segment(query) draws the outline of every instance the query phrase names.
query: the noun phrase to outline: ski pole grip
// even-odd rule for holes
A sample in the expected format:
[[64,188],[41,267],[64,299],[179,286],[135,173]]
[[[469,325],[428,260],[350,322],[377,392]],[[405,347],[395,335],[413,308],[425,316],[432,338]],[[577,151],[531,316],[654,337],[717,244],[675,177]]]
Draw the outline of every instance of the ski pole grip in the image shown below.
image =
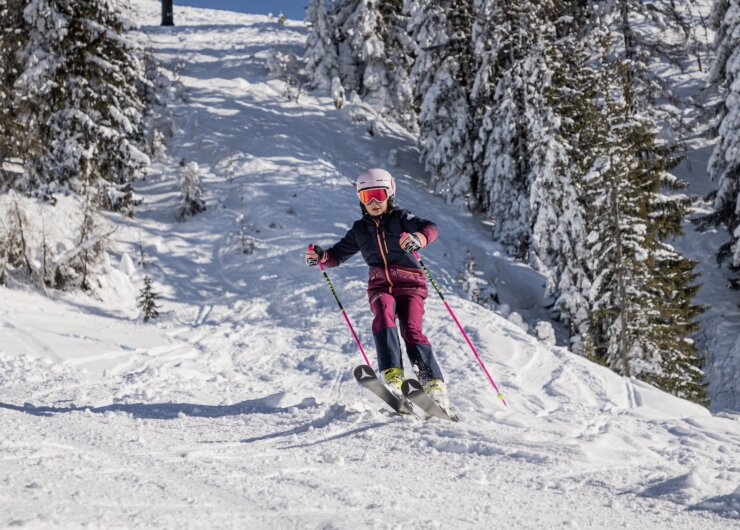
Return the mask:
[[[318,264],[320,270],[323,271],[324,271],[324,267],[322,262],[321,259],[319,259],[317,264]],[[309,250],[313,251],[315,249],[315,245],[313,244],[309,244],[308,249]]]

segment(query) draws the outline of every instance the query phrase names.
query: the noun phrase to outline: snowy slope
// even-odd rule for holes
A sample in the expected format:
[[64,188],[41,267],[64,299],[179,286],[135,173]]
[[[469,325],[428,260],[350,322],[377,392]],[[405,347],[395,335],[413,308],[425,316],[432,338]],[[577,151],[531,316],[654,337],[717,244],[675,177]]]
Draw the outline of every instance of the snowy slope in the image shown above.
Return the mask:
[[[457,296],[465,246],[476,256],[493,258],[499,250],[480,221],[427,193],[411,137],[378,121],[371,137],[357,107],[336,111],[328,98],[304,93],[298,103],[286,101],[284,82],[268,78],[264,65],[269,48],[299,49],[306,32],[302,24],[208,10],[179,8],[177,28],[158,28],[160,4],[153,0],[134,0],[146,39],[159,58],[180,71],[186,97],[172,106],[174,131],[167,158],[157,162],[138,190],[144,201],[133,220],[110,219],[119,226],[108,279],[97,300],[76,295],[46,297],[21,289],[0,288],[0,527],[26,527],[313,528],[499,528],[620,527],[643,528],[740,528],[740,420],[732,415],[712,416],[706,410],[610,372],[564,350],[543,345],[509,321]],[[370,166],[389,166],[398,177],[400,205],[439,223],[441,237],[423,255],[507,397],[510,407],[502,407],[439,300],[429,298],[426,323],[462,422],[421,421],[390,415],[378,400],[357,386],[350,375],[360,356],[318,271],[304,266],[302,251],[309,242],[330,243],[342,235],[359,213],[351,183],[357,172]],[[364,284],[367,269],[359,257],[329,272],[367,350],[373,349]],[[208,211],[182,224],[176,221],[180,159],[199,163]],[[133,300],[145,273],[151,275],[162,297],[163,318],[151,325],[139,321]],[[531,289],[516,304],[526,304],[541,288],[541,278],[499,256],[495,267],[513,284]],[[256,248],[252,254],[241,253],[241,215]],[[135,264],[139,240],[150,261],[145,270]]]

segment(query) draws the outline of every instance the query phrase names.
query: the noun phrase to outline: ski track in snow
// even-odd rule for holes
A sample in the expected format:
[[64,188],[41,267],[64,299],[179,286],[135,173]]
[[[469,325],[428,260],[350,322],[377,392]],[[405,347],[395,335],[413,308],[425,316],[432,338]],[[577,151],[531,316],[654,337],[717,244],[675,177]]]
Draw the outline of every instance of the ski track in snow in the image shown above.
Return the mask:
[[[366,124],[351,122],[351,109],[335,111],[328,97],[304,92],[298,104],[285,101],[283,81],[268,79],[263,62],[270,47],[299,50],[306,33],[302,24],[290,21],[282,28],[266,17],[178,7],[176,28],[159,28],[159,2],[134,0],[139,20],[147,20],[142,36],[170,69],[181,61],[185,100],[172,103],[176,132],[166,160],[157,162],[137,190],[145,200],[133,220],[118,220],[117,250],[110,274],[120,278],[115,261],[136,254],[140,239],[151,261],[146,270],[162,295],[162,319],[150,325],[136,321],[134,303],[67,295],[50,298],[26,290],[1,288],[0,332],[0,527],[323,528],[595,528],[740,528],[740,418],[729,414],[711,416],[706,410],[610,372],[564,350],[545,346],[505,319],[455,295],[465,249],[493,261],[512,286],[518,282],[536,292],[542,278],[500,257],[483,223],[426,192],[412,137],[379,121],[380,136],[369,137]],[[428,264],[511,405],[504,409],[441,303],[431,294],[427,304],[426,327],[440,359],[461,423],[397,417],[355,383],[350,371],[362,359],[320,274],[302,263],[307,243],[329,244],[341,236],[359,214],[351,180],[367,166],[388,166],[389,149],[397,149],[400,205],[440,224],[440,239],[423,252]],[[328,272],[369,354],[373,349],[365,290],[366,266],[357,258]],[[175,222],[180,158],[199,163],[208,211],[183,223]],[[238,217],[243,212],[256,246],[251,256],[240,253]],[[143,272],[139,268],[127,281],[140,282]],[[236,169],[231,175],[225,167],[230,156]]]

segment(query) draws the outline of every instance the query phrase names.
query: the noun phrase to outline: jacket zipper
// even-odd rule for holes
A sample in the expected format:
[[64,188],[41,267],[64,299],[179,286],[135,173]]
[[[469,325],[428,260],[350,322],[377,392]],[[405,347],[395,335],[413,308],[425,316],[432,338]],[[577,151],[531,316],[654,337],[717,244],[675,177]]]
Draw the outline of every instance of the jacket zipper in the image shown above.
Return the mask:
[[[389,284],[389,294],[392,294],[393,284],[390,278],[386,256],[383,250],[383,246],[380,237],[380,222],[377,220],[375,220],[376,228],[376,235],[379,247],[380,253],[384,263],[385,272],[387,280]],[[385,239],[385,233],[384,236]]]

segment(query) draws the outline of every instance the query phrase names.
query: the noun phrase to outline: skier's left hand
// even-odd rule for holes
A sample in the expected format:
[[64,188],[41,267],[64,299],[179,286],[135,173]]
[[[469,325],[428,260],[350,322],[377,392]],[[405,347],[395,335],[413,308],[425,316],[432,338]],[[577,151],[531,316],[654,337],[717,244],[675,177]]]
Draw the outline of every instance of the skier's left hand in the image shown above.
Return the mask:
[[407,253],[411,253],[422,248],[426,245],[426,238],[423,234],[419,232],[411,233],[406,233],[404,232],[401,236],[399,242],[402,249]]

